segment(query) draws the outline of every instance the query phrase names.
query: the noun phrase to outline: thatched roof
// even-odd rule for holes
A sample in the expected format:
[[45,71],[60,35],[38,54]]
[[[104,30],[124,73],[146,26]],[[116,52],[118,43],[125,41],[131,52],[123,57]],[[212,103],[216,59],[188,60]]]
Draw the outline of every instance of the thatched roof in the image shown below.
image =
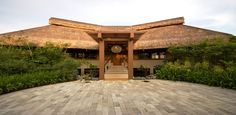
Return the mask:
[[183,25],[170,25],[172,26],[167,26],[163,27],[155,28],[148,31],[144,34],[136,41],[134,45],[134,49],[138,50],[139,49],[150,49],[161,48],[165,48],[169,47],[173,45],[186,45],[202,41],[206,39],[222,38],[226,38],[230,36],[230,34],[227,34],[210,30],[203,29],[195,27]]
[[57,18],[50,18],[49,20],[49,24],[53,25],[57,25],[67,27],[75,28],[79,29],[83,29],[84,31],[91,32],[112,32],[116,33],[120,32],[124,33],[125,32],[130,32],[131,30],[130,26],[104,26],[100,25],[92,24],[81,22],[68,20]]
[[7,33],[5,34],[0,34],[0,38],[7,38],[4,36],[14,36],[15,38],[24,37],[28,42],[32,42],[41,46],[47,42],[63,43],[70,44],[69,48],[90,49],[98,49],[98,43],[97,41],[98,33],[102,33],[103,37],[106,37],[110,39],[115,38],[129,38],[132,32],[134,35],[134,39],[135,41],[134,46],[134,50],[144,49],[165,48],[169,47],[169,46],[178,44],[181,45],[189,44],[191,43],[200,41],[205,39],[209,39],[217,37],[226,37],[230,36],[229,34],[193,27],[184,25],[184,18],[182,17],[170,19],[154,22],[136,25],[128,26],[105,26],[74,21],[56,18],[49,18],[49,24],[51,25],[36,28]]
[[49,19],[49,24],[51,25],[55,25],[67,27],[81,29],[85,30],[89,30],[96,31],[100,29],[100,25],[92,24],[81,22],[69,20],[57,18],[52,17],[52,18]]
[[180,17],[176,18],[170,19],[159,21],[147,23],[136,25],[131,26],[132,29],[137,31],[141,30],[145,30],[155,28],[167,26],[176,25],[180,25],[184,24],[184,19],[183,17]]
[[[49,26],[46,26],[35,28],[24,30],[14,32],[3,34],[0,35],[0,39],[3,39],[10,36],[10,37],[16,39],[17,41],[17,38],[23,38],[25,42],[26,41],[32,43],[34,43],[40,46],[43,46],[46,42],[50,42],[58,44],[68,44],[69,46],[69,48],[73,48],[90,49],[97,49],[98,47],[98,43],[91,37],[85,32],[82,31],[78,29],[72,28],[62,27],[64,26],[47,25]],[[8,43],[12,42],[12,40],[10,41],[6,39],[5,41],[9,42]],[[15,44],[13,43],[12,43],[10,44]]]
[[91,30],[97,32],[125,32],[136,31],[149,29],[154,28],[166,26],[173,25],[177,25],[182,24],[184,23],[184,19],[185,18],[181,17],[170,19],[159,21],[147,23],[135,25],[129,26],[104,26],[100,25],[92,24],[81,22],[68,20],[64,19],[56,18],[53,17],[49,19],[49,24],[54,25],[56,25],[68,27],[82,29],[87,30]]

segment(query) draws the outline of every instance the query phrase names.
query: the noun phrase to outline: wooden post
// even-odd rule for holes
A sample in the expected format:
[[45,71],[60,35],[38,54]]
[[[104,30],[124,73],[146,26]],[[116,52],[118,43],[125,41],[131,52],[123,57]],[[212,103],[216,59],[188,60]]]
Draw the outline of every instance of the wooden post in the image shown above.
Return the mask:
[[99,42],[99,80],[104,80],[104,65],[105,67],[104,62],[105,64],[104,60],[105,62],[104,56],[105,52],[104,49],[105,51],[104,40],[102,38],[101,33],[98,34]]
[[130,39],[128,42],[128,79],[133,79],[133,39]]

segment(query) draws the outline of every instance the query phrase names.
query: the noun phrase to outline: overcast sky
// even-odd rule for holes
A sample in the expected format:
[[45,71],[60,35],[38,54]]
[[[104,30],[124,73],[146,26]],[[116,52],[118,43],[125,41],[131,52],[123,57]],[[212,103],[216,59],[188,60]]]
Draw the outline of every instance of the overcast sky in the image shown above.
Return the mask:
[[43,26],[48,24],[48,19],[51,17],[55,17],[78,21],[97,24],[104,25],[131,25],[155,21],[183,16],[185,19],[185,24],[198,27],[205,28],[228,33],[236,35],[236,0],[0,0],[0,33],[8,32],[13,31],[35,27]]

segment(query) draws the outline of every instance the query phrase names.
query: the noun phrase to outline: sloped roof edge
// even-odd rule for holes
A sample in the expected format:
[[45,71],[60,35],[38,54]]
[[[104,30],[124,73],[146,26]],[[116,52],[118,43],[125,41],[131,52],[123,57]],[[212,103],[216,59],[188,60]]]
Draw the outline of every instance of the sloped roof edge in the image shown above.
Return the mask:
[[44,46],[46,42],[49,42],[57,44],[66,44],[68,45],[67,48],[77,48],[82,49],[97,50],[98,48],[98,44],[96,40],[95,40],[85,32],[80,30],[81,29],[70,28],[61,26],[51,25],[46,25],[48,26],[44,26],[33,28],[17,31],[1,34],[0,35],[0,42],[4,43],[5,42],[9,44],[16,45],[17,45],[18,42],[16,41],[23,40],[23,42],[38,44],[36,45],[40,46]]
[[180,25],[184,24],[184,17],[179,17],[177,18],[168,19],[164,20],[158,21],[146,23],[142,24],[134,25],[131,27],[135,30],[142,30],[154,28],[159,27],[161,27],[173,25]]
[[49,24],[51,25],[55,25],[69,27],[83,29],[87,30],[91,30],[95,31],[100,29],[98,28],[102,27],[99,25],[87,23],[75,21],[63,19],[51,17],[49,20]]
[[231,37],[233,35],[231,34],[225,33],[217,31],[207,29],[196,27],[185,25],[172,25],[174,26],[169,26],[157,28],[150,30],[141,36],[134,44],[134,50],[152,49],[163,48],[167,48],[173,45],[187,45],[195,43],[200,42],[207,39],[212,39],[216,38],[227,39]]

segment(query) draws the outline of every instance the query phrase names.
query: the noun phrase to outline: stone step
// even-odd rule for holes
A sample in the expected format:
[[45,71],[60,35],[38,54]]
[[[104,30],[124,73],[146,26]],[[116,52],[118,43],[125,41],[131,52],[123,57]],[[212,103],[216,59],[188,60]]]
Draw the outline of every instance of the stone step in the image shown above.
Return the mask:
[[128,71],[126,67],[122,66],[112,66],[105,72],[104,79],[107,80],[128,80]]
[[128,73],[127,69],[126,71],[106,71],[106,74],[123,74],[121,73],[125,74]]
[[128,72],[127,68],[126,68],[123,66],[111,66],[106,72],[106,74],[127,74]]

